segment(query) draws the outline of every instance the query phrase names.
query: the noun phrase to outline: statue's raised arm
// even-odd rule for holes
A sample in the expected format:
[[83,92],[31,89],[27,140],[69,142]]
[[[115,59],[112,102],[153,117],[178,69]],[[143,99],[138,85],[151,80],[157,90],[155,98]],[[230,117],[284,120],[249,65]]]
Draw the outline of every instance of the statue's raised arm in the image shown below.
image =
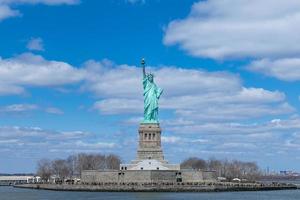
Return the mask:
[[142,59],[141,63],[143,70],[143,85],[144,93],[143,91],[144,101],[144,118],[143,123],[158,123],[158,101],[163,91],[161,88],[157,87],[157,86],[154,82],[154,75],[151,73],[146,74],[145,67],[145,61],[146,60]]
[[143,77],[147,76],[146,75],[145,68],[145,60],[146,59],[142,58],[141,63],[143,71]]

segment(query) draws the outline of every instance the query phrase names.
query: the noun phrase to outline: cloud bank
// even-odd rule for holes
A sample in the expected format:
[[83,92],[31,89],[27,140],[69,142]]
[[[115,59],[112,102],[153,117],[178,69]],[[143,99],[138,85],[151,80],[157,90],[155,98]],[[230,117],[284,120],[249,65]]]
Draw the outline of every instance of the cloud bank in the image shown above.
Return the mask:
[[31,38],[28,42],[26,47],[28,48],[26,49],[40,51],[44,51],[44,49],[43,40],[40,38]]
[[41,56],[30,53],[25,53],[15,57],[6,59],[0,59],[0,95],[19,94],[25,93],[25,87],[38,87],[57,86],[74,83],[78,82],[84,78],[83,72],[79,70],[64,62],[56,61],[50,61],[46,60]]
[[273,59],[275,60],[267,59],[257,60],[250,63],[247,67],[248,70],[251,71],[264,74],[264,75],[276,78],[280,80],[287,81],[299,81],[300,79],[300,58],[284,58],[282,59]]
[[199,1],[193,5],[190,14],[184,19],[175,20],[168,24],[165,34],[164,41],[165,45],[172,45],[176,44],[189,53],[195,56],[217,59],[221,59],[243,57],[261,58],[268,57],[283,57],[297,55],[300,51],[299,45],[294,45],[300,42],[298,25],[300,21],[300,2],[296,0],[277,0],[279,1],[267,0],[263,1],[257,0],[247,1],[249,0],[226,0],[222,1],[216,0]]
[[[279,91],[271,91],[260,88],[254,88],[244,87],[238,75],[226,72],[208,72],[204,70],[186,69],[178,67],[163,66],[159,68],[153,67],[152,70],[155,75],[156,83],[165,91],[160,102],[160,109],[172,111],[176,116],[188,120],[222,121],[241,120],[259,118],[266,116],[274,116],[294,113],[294,108],[287,103],[285,94]],[[82,89],[93,92],[101,99],[95,103],[94,108],[99,110],[101,114],[132,114],[137,113],[141,114],[143,109],[142,88],[141,81],[142,73],[140,68],[134,66],[106,64],[103,62],[90,61],[86,67],[88,75]]]
[[[20,11],[16,9],[15,8],[16,6],[24,4],[33,4],[31,5],[38,4],[42,4],[50,6],[63,5],[63,4],[68,5],[74,5],[80,3],[80,0],[0,0],[0,22],[5,19],[12,17],[20,16],[22,15]],[[13,9],[12,6],[14,7]]]
[[167,25],[163,41],[165,45],[176,45],[190,54],[196,57],[201,57],[219,60],[237,59],[248,58],[257,60],[253,61],[247,69],[285,81],[298,81],[300,78],[297,74],[300,68],[299,62],[300,48],[299,44],[300,40],[300,29],[298,25],[300,22],[300,1],[294,0],[262,0],[238,0],[226,0],[222,1],[216,0],[205,0],[194,4],[188,16],[182,19],[173,20]]

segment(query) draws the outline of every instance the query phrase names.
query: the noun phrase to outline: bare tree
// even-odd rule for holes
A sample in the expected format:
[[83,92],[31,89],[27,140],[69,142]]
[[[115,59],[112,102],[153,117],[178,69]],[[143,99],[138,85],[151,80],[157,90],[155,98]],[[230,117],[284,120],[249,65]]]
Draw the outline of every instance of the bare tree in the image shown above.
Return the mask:
[[82,153],[77,155],[76,156],[75,163],[76,172],[80,174],[82,170],[91,170],[110,169],[119,169],[119,166],[121,162],[121,160],[119,156],[112,154],[106,156],[102,154],[88,154]]
[[51,161],[46,159],[41,159],[43,160],[39,160],[37,166],[37,175],[39,175],[40,176],[42,180],[47,182],[50,178],[52,174],[52,168]]
[[93,170],[104,169],[105,167],[105,156],[101,154],[89,154],[81,153],[77,155],[76,154],[75,168],[77,173],[80,174],[84,170]]
[[72,155],[70,156],[66,159],[66,160],[68,167],[70,171],[70,177],[73,177],[79,174],[76,173],[76,169],[77,157],[76,155]]
[[185,160],[181,163],[181,168],[184,169],[199,169],[204,170],[206,169],[216,171],[218,177],[219,176],[224,177],[228,179],[228,180],[232,180],[234,178],[246,179],[248,181],[254,181],[258,179],[261,174],[261,172],[258,166],[255,162],[245,162],[237,160],[231,160],[233,161],[225,160],[219,160],[212,158],[206,161],[198,158],[197,157],[193,157]]
[[58,177],[63,180],[64,179],[68,177],[70,177],[71,173],[71,169],[70,169],[68,164],[66,160],[61,159],[57,159],[57,160],[52,161],[52,165],[53,173]]
[[261,171],[258,166],[255,162],[246,162],[245,164],[244,162],[243,173],[243,178],[245,178],[251,181],[255,181],[256,180],[262,175]]
[[55,175],[61,179],[76,177],[80,177],[82,170],[89,170],[112,169],[118,169],[121,162],[121,160],[119,156],[112,154],[106,156],[102,154],[94,154],[80,153],[69,156],[67,159],[57,159],[52,161],[48,160],[42,160],[38,162],[37,167],[37,173],[41,176],[43,180],[48,180],[51,175]]
[[90,159],[91,159],[92,166],[91,166],[93,170],[95,170],[104,169],[106,164],[104,163],[106,163],[106,159],[105,155],[99,154],[91,154],[90,157],[91,155]]
[[106,169],[119,169],[119,168],[121,161],[120,157],[116,155],[112,154],[109,154],[111,155],[106,156],[105,161],[106,165]]
[[207,164],[205,160],[195,157],[190,157],[192,158],[189,158],[183,161],[180,166],[183,169],[200,169],[204,170],[207,169]]
[[222,176],[222,173],[223,165],[221,161],[214,158],[210,158],[207,162],[207,166],[209,170],[211,170],[216,171],[216,172],[218,176]]

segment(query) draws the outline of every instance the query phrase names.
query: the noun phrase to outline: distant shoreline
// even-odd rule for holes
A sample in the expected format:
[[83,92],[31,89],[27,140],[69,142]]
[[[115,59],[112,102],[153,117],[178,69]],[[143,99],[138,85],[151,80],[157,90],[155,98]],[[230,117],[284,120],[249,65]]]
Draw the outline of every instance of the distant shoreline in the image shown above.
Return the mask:
[[33,189],[49,190],[58,191],[74,191],[97,192],[222,192],[245,191],[257,191],[280,190],[293,190],[297,189],[297,186],[292,184],[269,184],[247,183],[204,183],[181,183],[180,184],[174,183],[124,183],[116,183],[97,185],[89,185],[77,184],[73,185],[69,184],[31,184],[15,185],[16,188]]
[[300,183],[300,176],[279,176],[281,175],[276,176],[272,175],[274,176],[263,176],[258,179],[261,181],[276,181],[274,182],[281,181],[287,181],[285,182],[294,181],[299,181]]

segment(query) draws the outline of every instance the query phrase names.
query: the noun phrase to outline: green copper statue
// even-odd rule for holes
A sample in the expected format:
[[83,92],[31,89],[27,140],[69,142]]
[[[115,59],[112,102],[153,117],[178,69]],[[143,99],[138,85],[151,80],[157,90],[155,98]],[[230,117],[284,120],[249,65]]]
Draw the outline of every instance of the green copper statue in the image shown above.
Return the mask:
[[154,82],[154,76],[151,72],[146,74],[145,67],[145,61],[146,60],[142,59],[141,64],[142,64],[143,72],[143,87],[144,93],[143,91],[144,101],[144,118],[143,123],[158,123],[158,101],[163,91],[161,88],[157,87],[155,83]]

